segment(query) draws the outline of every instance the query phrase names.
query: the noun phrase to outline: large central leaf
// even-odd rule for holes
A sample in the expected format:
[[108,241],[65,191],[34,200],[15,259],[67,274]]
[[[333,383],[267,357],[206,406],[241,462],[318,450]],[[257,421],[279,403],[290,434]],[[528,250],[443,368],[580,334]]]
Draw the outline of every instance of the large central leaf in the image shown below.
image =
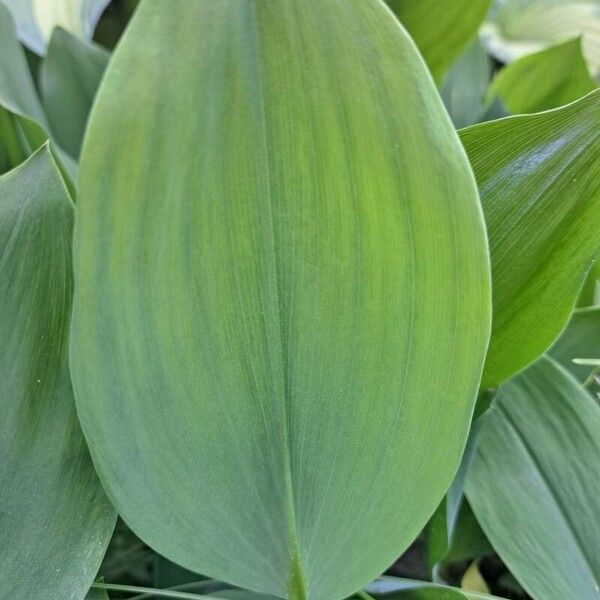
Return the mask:
[[[82,156],[80,211],[76,226],[76,298],[71,355],[80,415],[101,478],[124,519],[150,545],[185,567],[255,590],[293,598],[342,599],[384,569],[416,536],[451,481],[464,445],[489,333],[489,271],[485,235],[473,177],[456,135],[412,42],[379,0],[219,0],[160,2],[143,2],[109,68],[94,109]],[[348,554],[348,543],[361,551]]]

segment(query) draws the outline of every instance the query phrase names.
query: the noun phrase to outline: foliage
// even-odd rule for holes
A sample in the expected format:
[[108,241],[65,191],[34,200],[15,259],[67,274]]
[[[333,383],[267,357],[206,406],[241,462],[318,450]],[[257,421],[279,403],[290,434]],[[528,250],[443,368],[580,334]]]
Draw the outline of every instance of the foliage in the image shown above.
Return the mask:
[[600,598],[598,529],[600,442],[600,287],[600,156],[597,36],[600,4],[592,0],[456,0],[319,0],[112,0],[0,0],[0,302],[2,414],[0,421],[0,600],[228,599],[233,600],[458,600]]

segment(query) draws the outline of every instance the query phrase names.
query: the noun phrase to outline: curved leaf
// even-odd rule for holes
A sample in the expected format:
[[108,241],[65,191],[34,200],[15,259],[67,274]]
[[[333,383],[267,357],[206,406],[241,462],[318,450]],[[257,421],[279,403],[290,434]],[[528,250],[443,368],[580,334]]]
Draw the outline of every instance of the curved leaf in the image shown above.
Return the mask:
[[[157,551],[192,570],[257,591],[293,598],[343,599],[383,570],[416,536],[448,487],[464,446],[488,336],[489,274],[483,225],[471,172],[452,126],[412,42],[379,0],[165,2],[143,2],[110,64],[94,108],[82,156],[81,193],[76,230],[77,296],[72,339],[72,368],[83,427],[108,492],[131,528]],[[346,545],[351,541],[366,551],[349,557]]]
[[16,23],[19,39],[32,50],[40,55],[46,54],[46,48],[55,27],[62,27],[81,39],[91,40],[96,25],[100,17],[110,0],[0,0],[11,12]]
[[[49,139],[47,121],[31,75],[23,49],[18,42],[13,21],[10,14],[0,1],[0,115],[6,111],[10,130],[7,132],[7,119],[0,119],[0,133],[5,141],[7,135],[11,138],[13,147],[17,147],[19,151],[17,156],[25,158],[35,151]],[[70,187],[75,178],[77,168],[74,159],[57,146],[56,151],[69,179]],[[21,159],[15,157],[11,162],[13,166],[21,162]]]
[[562,600],[566,598],[599,599],[600,555],[598,551],[600,528],[597,517],[600,510],[600,407],[568,373],[550,359],[542,358],[531,367],[502,386],[492,407],[484,417],[479,445],[467,479],[466,492],[477,518],[498,553],[529,594],[537,600]]
[[531,113],[554,108],[574,101],[594,90],[597,86],[590,76],[581,51],[581,40],[577,38],[524,57],[501,70],[490,86],[489,94],[498,96],[509,111],[513,113]]
[[82,140],[90,109],[96,94],[101,79],[109,59],[109,54],[99,46],[81,41],[63,29],[57,27],[52,35],[47,55],[41,67],[40,80],[43,105],[52,132],[58,144],[72,156],[78,158]]
[[115,515],[102,490],[91,462],[76,416],[67,363],[67,343],[72,289],[71,238],[73,207],[48,149],[44,147],[21,166],[0,178],[0,246],[2,253],[0,264],[0,336],[3,341],[0,352],[0,380],[2,388],[3,406],[0,429],[0,544],[4,550],[0,556],[1,597],[13,600],[40,598],[51,600],[82,600],[94,578],[114,527]]
[[600,189],[597,184],[600,173],[600,92],[594,92],[583,99],[566,107],[533,115],[513,117],[475,126],[462,131],[461,136],[478,182],[490,241],[493,287],[493,328],[483,379],[483,387],[493,387],[532,362],[550,346],[567,323],[588,270],[600,253]]
[[488,52],[502,62],[509,63],[519,58],[572,38],[582,36],[583,52],[591,72],[596,78],[600,71],[600,2],[596,0],[504,0],[498,3],[481,29],[481,39]]
[[385,0],[412,36],[427,63],[434,78],[439,82],[455,60],[465,51],[474,38],[491,5],[491,0],[447,0],[443,2],[436,0]]

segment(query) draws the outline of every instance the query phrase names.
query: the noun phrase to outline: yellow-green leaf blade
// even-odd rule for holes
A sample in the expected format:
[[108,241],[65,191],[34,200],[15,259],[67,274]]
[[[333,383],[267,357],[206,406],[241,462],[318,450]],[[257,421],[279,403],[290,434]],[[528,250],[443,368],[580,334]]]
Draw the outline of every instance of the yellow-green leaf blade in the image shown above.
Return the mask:
[[[102,83],[83,151],[76,242],[77,295],[71,357],[80,417],[103,481],[121,514],[139,536],[169,558],[193,570],[254,590],[294,598],[344,598],[381,572],[417,534],[449,485],[465,442],[489,331],[489,272],[484,231],[473,178],[458,139],[413,43],[378,0],[174,2],[143,2]],[[348,556],[347,544],[351,542],[369,551]]]
[[600,167],[600,92],[593,93],[566,107],[539,114],[514,117],[475,126],[462,131],[461,136],[479,184],[490,244],[493,286],[493,319],[492,334],[482,385],[493,387],[525,367],[546,351],[567,323],[588,270],[600,253],[600,189],[597,184]]
[[0,430],[0,543],[3,549],[0,558],[1,597],[13,600],[29,600],[42,597],[49,600],[81,600],[92,582],[114,526],[115,514],[103,492],[91,462],[77,419],[68,370],[67,347],[72,288],[71,243],[73,207],[49,151],[46,146],[18,168],[0,177],[0,245],[2,252],[0,263],[0,334],[3,341],[0,352],[0,374],[3,414]]

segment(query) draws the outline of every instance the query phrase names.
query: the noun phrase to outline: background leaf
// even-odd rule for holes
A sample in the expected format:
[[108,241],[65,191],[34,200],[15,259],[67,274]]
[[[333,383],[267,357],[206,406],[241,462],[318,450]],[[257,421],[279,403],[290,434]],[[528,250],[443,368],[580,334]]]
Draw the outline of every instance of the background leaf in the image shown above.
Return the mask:
[[448,0],[444,2],[437,0],[385,0],[398,17],[413,38],[428,65],[435,80],[441,82],[443,77],[452,64],[466,49],[476,36],[478,28],[484,19],[491,5],[491,0]]
[[583,52],[593,77],[597,77],[600,70],[600,2],[596,0],[503,0],[496,3],[481,31],[481,38],[488,52],[502,62],[509,63],[521,57],[575,37],[583,36]]
[[563,600],[567,598],[599,598],[600,557],[596,545],[600,534],[597,517],[600,507],[600,407],[566,371],[548,358],[543,358],[501,387],[493,406],[484,417],[478,448],[467,479],[466,492],[478,520],[498,553],[529,594],[536,600]]
[[455,127],[460,128],[474,124],[480,120],[484,112],[484,100],[491,76],[492,67],[488,56],[478,40],[475,40],[453,65],[445,78],[441,90],[441,94]]
[[[94,109],[83,152],[76,240],[77,294],[71,356],[80,417],[99,472],[122,517],[141,538],[170,559],[194,571],[264,593],[301,598],[332,599],[343,598],[382,572],[417,535],[448,487],[464,447],[489,331],[489,274],[484,230],[474,180],[455,132],[413,44],[379,1],[165,2],[143,2],[111,62]],[[347,554],[350,541],[364,551]]]
[[3,549],[0,560],[1,598],[8,600],[29,600],[42,597],[51,600],[82,600],[95,575],[114,526],[115,515],[102,490],[91,462],[76,416],[67,363],[67,342],[72,292],[71,241],[73,206],[46,145],[23,165],[0,178],[0,246],[3,250],[0,265],[0,336],[3,341],[0,352],[0,378],[3,399],[3,417],[0,426],[0,537]]
[[597,258],[600,250],[600,190],[597,184],[600,167],[600,92],[594,92],[583,99],[566,107],[534,115],[513,117],[475,126],[462,131],[461,136],[478,182],[488,231],[492,264],[493,294],[493,326],[482,386],[493,387],[532,362],[550,346],[567,323],[588,270]]
[[513,113],[531,113],[551,109],[574,101],[594,90],[597,86],[590,76],[581,51],[581,39],[576,38],[522,58],[501,70],[490,87],[489,94],[498,96],[509,111]]
[[109,59],[109,54],[99,46],[82,41],[61,28],[57,28],[52,35],[47,55],[41,66],[40,81],[44,109],[52,132],[58,144],[74,158],[78,158],[88,115],[99,84]]
[[55,27],[61,27],[82,39],[91,40],[94,29],[104,9],[109,4],[110,0],[0,0],[11,12],[16,23],[19,39],[32,50],[40,55],[44,55],[52,33]]
[[579,358],[600,358],[600,307],[590,307],[583,309],[576,310],[572,316],[567,327],[549,351],[551,356],[568,370],[581,382],[587,381],[593,367],[575,364],[573,360]]

